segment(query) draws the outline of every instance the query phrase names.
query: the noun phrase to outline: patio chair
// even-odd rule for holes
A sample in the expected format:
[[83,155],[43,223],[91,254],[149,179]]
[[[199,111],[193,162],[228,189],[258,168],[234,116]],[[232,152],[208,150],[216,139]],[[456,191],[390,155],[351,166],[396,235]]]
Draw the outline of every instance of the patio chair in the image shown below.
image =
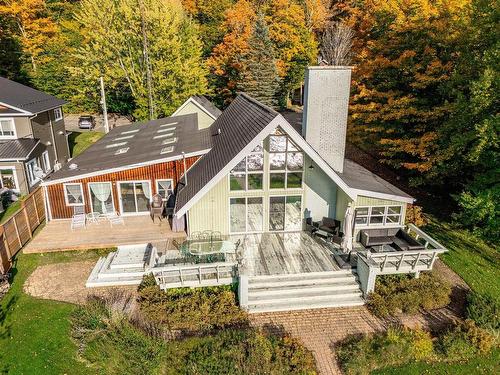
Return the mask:
[[77,206],[73,206],[73,215],[85,214],[85,207],[83,205],[79,205]]
[[85,228],[86,226],[86,216],[83,212],[82,214],[77,214],[73,215],[71,223],[71,230],[73,230],[79,228]]
[[108,216],[108,219],[111,225],[111,226],[120,224],[123,225],[125,224],[124,221],[123,217],[116,212],[112,215]]
[[150,209],[150,215],[154,223],[154,221],[155,217],[159,217],[160,221],[163,219],[164,208],[164,202],[160,194],[156,194],[152,197],[152,201]]

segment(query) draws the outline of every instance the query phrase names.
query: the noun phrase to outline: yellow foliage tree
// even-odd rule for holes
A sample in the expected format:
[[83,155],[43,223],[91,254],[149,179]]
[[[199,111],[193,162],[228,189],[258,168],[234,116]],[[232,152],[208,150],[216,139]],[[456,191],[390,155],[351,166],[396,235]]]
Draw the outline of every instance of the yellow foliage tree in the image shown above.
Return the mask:
[[40,62],[44,47],[49,40],[57,33],[58,29],[57,25],[47,15],[46,0],[8,0],[0,3],[0,16],[6,17],[15,25],[16,33],[22,47],[24,53],[30,61],[33,72],[36,72],[37,66]]

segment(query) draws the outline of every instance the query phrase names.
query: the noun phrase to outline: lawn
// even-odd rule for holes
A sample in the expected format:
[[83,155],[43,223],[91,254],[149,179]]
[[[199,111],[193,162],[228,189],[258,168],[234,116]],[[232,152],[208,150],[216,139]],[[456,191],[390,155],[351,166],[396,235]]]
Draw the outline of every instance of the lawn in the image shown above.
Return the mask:
[[71,304],[34,298],[24,293],[23,288],[24,282],[37,266],[52,263],[97,259],[103,252],[86,250],[81,252],[63,252],[47,254],[22,254],[17,258],[11,271],[13,275],[12,286],[8,293],[0,302],[0,373],[19,374],[85,374],[89,372],[83,363],[77,360],[77,347],[70,338],[70,323],[68,319],[76,307]]
[[71,153],[71,157],[75,157],[81,153],[94,143],[104,136],[104,133],[95,131],[88,131],[86,132],[73,132],[69,135],[68,139],[70,151]]
[[0,223],[3,223],[12,216],[15,212],[21,208],[21,202],[23,198],[24,197],[20,197],[17,201],[11,203],[4,211],[0,213]]

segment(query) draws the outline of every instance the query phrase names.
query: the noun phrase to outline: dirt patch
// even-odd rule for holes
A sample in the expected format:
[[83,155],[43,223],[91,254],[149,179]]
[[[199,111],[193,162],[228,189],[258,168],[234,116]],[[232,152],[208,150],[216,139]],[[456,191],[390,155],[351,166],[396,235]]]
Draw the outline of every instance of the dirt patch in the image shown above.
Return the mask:
[[[82,262],[58,263],[38,267],[29,277],[25,283],[24,288],[25,293],[35,297],[74,303],[83,303],[89,294],[101,294],[109,292],[112,288],[108,287],[104,288],[86,288],[85,284],[90,273],[95,264],[95,261],[84,261]],[[113,288],[135,291],[137,287],[131,286],[125,287],[115,287]]]

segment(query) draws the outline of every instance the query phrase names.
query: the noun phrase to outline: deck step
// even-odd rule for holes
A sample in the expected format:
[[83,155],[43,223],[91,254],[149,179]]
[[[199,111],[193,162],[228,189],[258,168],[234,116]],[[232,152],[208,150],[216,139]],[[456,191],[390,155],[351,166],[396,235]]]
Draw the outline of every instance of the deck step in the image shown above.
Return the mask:
[[142,282],[142,277],[119,277],[115,278],[92,279],[88,279],[86,283],[86,287],[100,287],[110,286],[133,285],[138,285]]
[[249,277],[248,292],[248,309],[249,313],[280,311],[353,306],[363,305],[364,301],[359,285],[357,273],[353,269],[335,271],[264,276]]
[[292,303],[285,301],[265,305],[261,304],[257,304],[249,305],[249,312],[254,313],[273,312],[284,311],[301,310],[323,308],[334,308],[343,307],[362,306],[365,301],[361,298],[340,298],[338,299],[328,299],[313,301],[315,302],[309,301],[302,303]]

